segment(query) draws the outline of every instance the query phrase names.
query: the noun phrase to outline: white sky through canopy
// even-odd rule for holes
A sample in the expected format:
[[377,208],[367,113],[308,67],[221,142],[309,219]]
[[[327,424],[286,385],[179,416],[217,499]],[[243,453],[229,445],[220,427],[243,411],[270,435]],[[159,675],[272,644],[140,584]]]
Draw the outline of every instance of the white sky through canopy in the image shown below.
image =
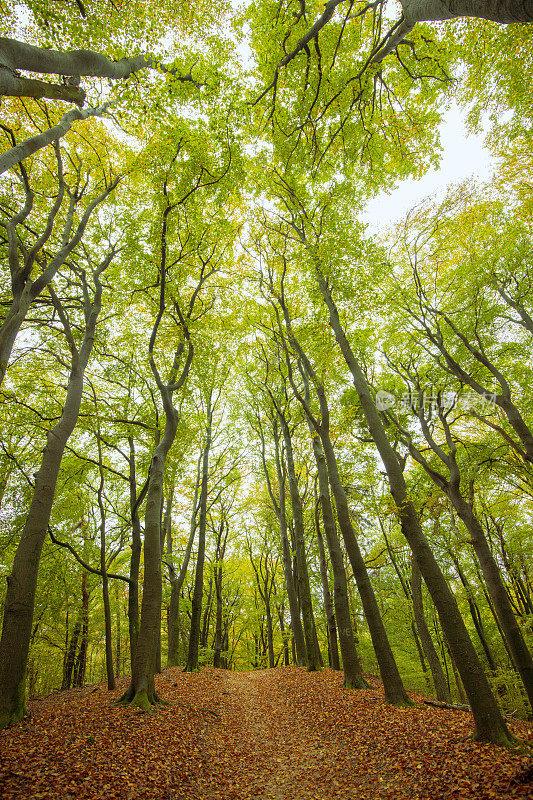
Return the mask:
[[489,150],[484,145],[484,133],[474,134],[467,133],[465,122],[466,111],[455,104],[445,114],[440,128],[442,147],[441,163],[439,170],[431,169],[420,179],[406,179],[396,189],[389,193],[382,192],[368,202],[364,211],[359,215],[361,220],[369,225],[369,232],[383,231],[384,227],[395,224],[403,219],[408,211],[427,197],[441,198],[450,184],[473,178],[484,182],[490,178],[495,168],[496,162]]

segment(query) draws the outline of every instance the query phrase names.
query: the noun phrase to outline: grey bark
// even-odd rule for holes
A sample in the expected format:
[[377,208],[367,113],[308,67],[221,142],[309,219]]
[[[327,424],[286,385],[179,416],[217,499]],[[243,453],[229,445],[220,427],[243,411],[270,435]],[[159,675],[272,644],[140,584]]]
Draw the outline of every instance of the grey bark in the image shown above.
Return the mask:
[[[48,130],[29,138],[0,155],[0,174],[12,167],[44,147],[63,137],[70,129],[74,121],[83,120],[91,116],[103,116],[111,104],[107,103],[99,107],[89,107],[84,110],[78,109],[72,109],[63,115],[59,123]],[[0,85],[1,85],[2,72],[0,68]]]
[[[504,375],[485,353],[481,345],[477,347],[455,324],[451,318],[445,313],[427,305],[424,300],[421,291],[419,291],[419,302],[423,310],[420,315],[408,308],[409,313],[419,324],[420,330],[435,347],[443,358],[438,360],[441,367],[457,378],[464,384],[469,386],[482,397],[487,398],[502,410],[519,438],[523,449],[522,456],[526,461],[533,463],[533,433],[526,422],[512,399],[510,386]],[[456,359],[447,346],[437,319],[444,321],[456,338],[460,341],[472,358],[485,368],[497,382],[500,388],[500,393],[491,392],[488,387],[466,370]],[[427,319],[426,312],[433,314],[436,320],[433,329]]]
[[527,23],[533,21],[533,2],[529,0],[401,0],[404,21],[409,24],[428,21],[440,21],[464,17],[478,18],[503,24],[518,23]]
[[268,549],[264,556],[261,554],[259,558],[259,564],[256,564],[254,560],[251,542],[248,542],[248,551],[250,560],[254,573],[258,590],[265,607],[265,612],[267,627],[267,645],[269,664],[269,668],[273,668],[275,664],[273,628],[271,601],[272,593],[274,589],[275,569],[277,561],[272,565],[272,573],[269,568],[269,563],[270,553]]
[[176,349],[168,380],[164,382],[156,365],[154,353],[159,330],[166,306],[167,248],[168,218],[174,207],[168,196],[168,175],[162,189],[167,204],[164,209],[161,236],[161,251],[159,269],[159,307],[150,338],[148,349],[150,367],[160,395],[165,416],[165,424],[162,436],[154,450],[148,472],[146,495],[144,539],[144,569],[140,624],[136,645],[131,681],[120,702],[136,705],[147,711],[159,699],[155,690],[154,677],[161,621],[162,587],[161,554],[161,512],[164,495],[164,476],[167,457],[175,438],[179,421],[179,413],[173,402],[174,395],[181,390],[187,381],[194,354],[194,349],[188,326],[196,298],[204,282],[211,273],[202,270],[201,277],[190,302],[188,313],[184,316],[177,302],[174,303],[183,339]]
[[308,404],[295,385],[289,354],[286,350],[289,379],[295,395],[301,404],[309,420],[320,438],[327,467],[329,482],[337,510],[337,518],[358,589],[384,686],[385,696],[388,702],[398,705],[407,705],[411,702],[404,688],[383,623],[374,591],[352,525],[346,494],[338,470],[337,460],[329,433],[329,408],[324,388],[292,329],[292,322],[285,301],[282,287],[282,295],[274,294],[283,313],[290,345],[297,354],[302,363],[303,369],[313,383],[320,407],[320,423],[314,416]]
[[113,662],[112,633],[112,625],[109,592],[109,583],[106,560],[106,514],[103,496],[105,481],[102,453],[100,424],[98,412],[97,399],[94,389],[91,383],[95,408],[97,423],[96,433],[98,453],[99,483],[97,493],[97,499],[100,516],[99,532],[100,536],[100,569],[102,577],[102,592],[104,612],[105,640],[105,652],[106,670],[108,690],[114,690],[116,685]]
[[222,665],[221,653],[223,645],[223,599],[222,595],[223,563],[229,531],[229,524],[222,509],[222,516],[217,538],[215,557],[214,581],[215,587],[216,608],[215,619],[215,631],[213,647],[214,651],[213,666],[219,669]]
[[[0,37],[0,95],[23,96],[42,98],[60,99],[82,105],[85,99],[85,92],[79,88],[80,77],[87,76],[109,78],[115,80],[123,80],[133,73],[146,69],[157,69],[174,76],[175,80],[182,82],[190,82],[198,87],[202,86],[192,78],[191,74],[182,75],[175,69],[159,63],[152,57],[145,54],[123,58],[118,61],[111,61],[102,54],[87,50],[60,51],[36,47],[10,38]],[[20,74],[19,70],[70,77],[71,81],[65,84],[51,84],[38,80],[25,78]]]
[[264,436],[259,423],[259,431],[261,442],[263,467],[267,484],[267,488],[279,523],[282,548],[282,555],[286,588],[288,598],[294,649],[296,653],[295,663],[301,665],[305,664],[306,654],[304,637],[293,574],[291,547],[289,543],[287,524],[285,495],[286,487],[286,478],[283,469],[280,448],[280,438],[277,418],[274,414],[272,421],[272,434],[275,451],[275,460],[278,488],[277,499],[273,490],[266,460]]
[[427,661],[430,668],[437,700],[450,703],[451,699],[443,669],[432,639],[424,614],[422,591],[422,580],[420,571],[417,564],[416,560],[413,556],[411,559],[411,591],[414,616],[417,629]]
[[474,736],[477,740],[488,741],[505,746],[511,745],[513,739],[497,704],[469,636],[455,599],[424,535],[417,515],[409,496],[399,461],[389,441],[362,370],[350,346],[340,322],[339,314],[319,265],[316,263],[317,279],[325,303],[329,311],[329,321],[351,374],[369,430],[386,469],[392,495],[398,510],[402,531],[411,548],[436,609],[459,671],[472,710],[475,726]]
[[523,682],[530,703],[533,708],[533,659],[526,643],[520,627],[514,614],[501,573],[488,543],[482,526],[469,503],[464,500],[458,491],[454,491],[450,497],[455,509],[467,528],[492,600],[494,608],[507,642],[514,662]]
[[198,660],[204,579],[205,547],[207,516],[207,509],[209,462],[209,454],[211,445],[212,427],[212,420],[211,391],[209,391],[207,401],[207,415],[206,436],[202,464],[202,474],[199,511],[198,538],[198,545],[192,606],[188,656],[185,671],[192,672],[198,668]]
[[[404,430],[401,430],[412,457],[422,466],[437,486],[443,490],[468,531],[502,630],[527,693],[530,703],[533,708],[533,660],[515,616],[499,568],[488,543],[482,526],[474,511],[473,505],[465,499],[461,490],[461,475],[457,457],[457,445],[452,435],[450,424],[442,410],[439,414],[446,439],[447,453],[435,440],[430,430],[422,408],[418,414],[423,434],[431,449],[444,465],[448,473],[443,474],[432,467],[414,443],[411,436]],[[492,668],[494,668],[493,659],[474,611],[470,604],[470,609],[475,626]],[[460,665],[456,658],[458,670]]]
[[129,453],[128,465],[129,471],[128,477],[130,500],[131,532],[132,537],[129,576],[130,580],[128,586],[128,623],[131,671],[133,672],[136,645],[139,629],[139,583],[140,561],[142,549],[141,530],[141,524],[138,510],[144,494],[137,495],[137,489],[134,438],[128,435]]
[[113,250],[93,273],[94,294],[91,302],[84,275],[84,306],[85,328],[80,349],[76,347],[68,321],[62,309],[58,308],[72,356],[66,399],[59,422],[49,431],[39,470],[36,474],[32,500],[16,552],[11,573],[7,579],[7,589],[0,646],[0,728],[21,719],[25,712],[25,681],[39,564],[42,548],[48,529],[58,476],[65,447],[77,423],[83,390],[84,373],[92,351],[98,315],[101,307],[102,288],[100,277],[114,256]]
[[326,619],[329,664],[332,669],[337,670],[341,669],[339,657],[339,653],[336,620],[334,607],[329,586],[328,571],[323,538],[320,526],[320,515],[319,508],[320,502],[318,499],[315,504],[315,527],[319,552],[321,580],[323,589],[324,608]]
[[67,190],[63,175],[63,166],[59,146],[56,141],[54,145],[58,167],[58,193],[47,217],[43,232],[39,235],[31,249],[24,248],[22,263],[19,254],[18,228],[25,223],[33,207],[34,194],[30,187],[25,169],[21,164],[21,174],[26,196],[24,207],[9,219],[0,221],[0,225],[5,228],[8,242],[8,257],[11,277],[12,303],[0,328],[0,386],[3,381],[16,337],[31,306],[46,287],[50,285],[57,272],[65,263],[72,252],[81,240],[91,216],[96,207],[108,197],[118,184],[120,177],[112,181],[87,207],[81,217],[78,224],[74,229],[74,213],[82,193],[70,192],[69,204],[64,222],[60,232],[61,246],[54,256],[46,256],[47,262],[39,276],[32,281],[31,277],[37,258],[41,256],[52,233]]
[[363,677],[362,667],[357,647],[357,639],[352,627],[346,576],[341,545],[335,523],[329,490],[329,479],[325,456],[319,438],[315,435],[313,439],[313,450],[319,477],[319,497],[325,534],[332,567],[335,613],[344,673],[344,684],[346,688],[364,688],[367,684]]
[[[197,526],[198,498],[201,480],[201,466],[203,458],[203,449],[199,456],[197,464],[197,471],[192,511],[190,521],[189,536],[185,551],[183,555],[179,573],[176,577],[174,566],[167,562],[171,584],[171,593],[168,618],[168,645],[167,666],[176,666],[180,661],[179,649],[180,645],[179,638],[180,632],[179,601],[182,588],[184,583],[188,568]],[[173,549],[167,544],[167,554]]]
[[305,535],[302,504],[299,492],[294,460],[291,433],[285,416],[278,411],[278,417],[282,427],[285,446],[285,453],[290,494],[293,513],[298,579],[300,605],[302,616],[307,659],[307,671],[314,671],[320,668],[320,656],[316,642],[316,637],[307,564],[305,542]]

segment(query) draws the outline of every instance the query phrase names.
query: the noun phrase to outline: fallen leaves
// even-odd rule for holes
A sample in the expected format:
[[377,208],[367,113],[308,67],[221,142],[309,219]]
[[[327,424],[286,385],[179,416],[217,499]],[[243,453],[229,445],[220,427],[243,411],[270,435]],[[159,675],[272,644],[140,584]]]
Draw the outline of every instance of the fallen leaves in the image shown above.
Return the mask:
[[[90,688],[61,693],[31,704],[31,715],[20,724],[0,733],[0,798],[7,800],[16,798],[82,800],[249,800],[352,800],[505,800],[533,797],[533,769],[527,757],[471,741],[472,720],[467,713],[424,706],[396,709],[384,703],[382,690],[347,691],[342,688],[342,674],[327,670],[312,674],[295,666],[247,673],[229,673],[211,668],[196,675],[168,669],[157,680],[159,694],[172,703],[146,715],[113,704],[123,689],[113,693]],[[532,727],[524,722],[512,726],[516,735],[533,740]]]

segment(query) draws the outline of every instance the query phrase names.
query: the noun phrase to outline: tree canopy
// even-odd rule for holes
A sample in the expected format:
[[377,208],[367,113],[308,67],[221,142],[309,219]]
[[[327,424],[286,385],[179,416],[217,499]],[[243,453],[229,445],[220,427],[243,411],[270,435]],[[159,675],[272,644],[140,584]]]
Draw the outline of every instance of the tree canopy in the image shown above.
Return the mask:
[[[365,674],[379,673],[388,703],[409,706],[414,689],[471,706],[476,739],[514,747],[504,713],[530,716],[533,700],[531,522],[533,445],[531,276],[533,247],[530,72],[533,58],[533,3],[352,0],[216,3],[4,1],[0,26],[0,276],[0,559],[3,624],[0,645],[0,727],[22,719],[27,696],[106,678],[111,690],[118,674],[132,673],[122,700],[147,710],[160,701],[153,677],[166,663],[194,671],[204,664],[240,670],[289,664],[343,669],[345,688],[365,692]],[[494,176],[475,176],[412,209],[398,225],[373,235],[361,219],[367,201],[440,163],[439,124],[451,102],[461,104],[471,130],[483,131],[496,163]]]

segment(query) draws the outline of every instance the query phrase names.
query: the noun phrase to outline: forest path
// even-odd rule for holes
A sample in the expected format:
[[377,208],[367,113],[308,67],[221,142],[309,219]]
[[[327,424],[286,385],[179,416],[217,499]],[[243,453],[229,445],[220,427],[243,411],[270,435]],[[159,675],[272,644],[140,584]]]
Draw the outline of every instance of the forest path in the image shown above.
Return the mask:
[[359,800],[491,800],[524,797],[533,800],[533,770],[524,784],[510,782],[501,768],[509,754],[490,746],[477,745],[471,740],[472,720],[469,713],[443,711],[422,704],[409,708],[396,708],[386,704],[378,681],[371,679],[374,686],[363,691],[347,691],[342,688],[342,673],[324,670],[315,674],[293,666],[249,672],[208,671],[203,678],[209,681],[203,725],[195,744],[201,755],[202,768],[196,773],[194,783],[185,786],[170,800]]
[[[396,708],[386,704],[378,680],[370,680],[376,686],[360,691],[348,691],[342,688],[342,673],[325,669],[311,674],[296,666],[251,672],[234,672],[208,667],[197,673],[184,673],[181,668],[166,669],[156,679],[157,691],[166,701],[147,714],[134,707],[122,707],[115,703],[129,683],[127,675],[121,678],[117,690],[109,693],[105,683],[73,689],[30,701],[28,714],[20,723],[0,732],[0,800],[533,800],[533,764],[528,757],[471,741],[472,719],[468,713],[438,709],[421,703],[409,708]],[[533,724],[517,722],[511,726],[516,734],[533,742]]]
[[[260,670],[262,671],[219,673],[219,724],[213,723],[216,728],[216,735],[203,745],[202,749],[211,768],[220,768],[227,779],[227,787],[237,798],[255,797],[259,800],[309,800],[335,796],[331,776],[336,754],[324,748],[319,732],[291,702],[290,696],[280,679],[280,670]],[[341,794],[345,797],[355,797],[360,795],[347,793],[345,786]],[[218,790],[212,797],[219,797]]]

